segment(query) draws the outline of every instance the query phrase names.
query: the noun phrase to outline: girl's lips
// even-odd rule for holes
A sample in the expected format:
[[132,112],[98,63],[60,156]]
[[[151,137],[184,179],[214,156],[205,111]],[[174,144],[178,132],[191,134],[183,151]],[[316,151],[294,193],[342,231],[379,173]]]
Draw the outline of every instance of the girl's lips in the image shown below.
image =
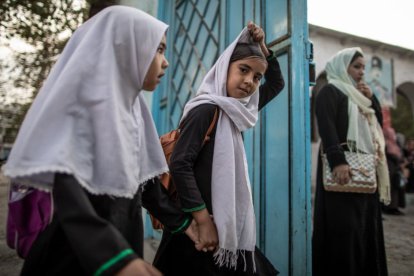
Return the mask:
[[157,81],[159,83],[164,75],[165,74],[160,74],[159,76],[158,74]]
[[246,94],[249,94],[249,91],[247,89],[239,88],[241,87],[237,88]]

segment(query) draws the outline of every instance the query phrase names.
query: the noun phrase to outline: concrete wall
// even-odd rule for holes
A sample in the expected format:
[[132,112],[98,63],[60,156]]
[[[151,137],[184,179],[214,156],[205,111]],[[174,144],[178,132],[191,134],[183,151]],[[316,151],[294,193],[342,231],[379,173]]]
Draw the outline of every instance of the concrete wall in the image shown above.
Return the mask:
[[414,51],[376,41],[339,32],[312,25],[309,25],[309,36],[314,46],[314,60],[316,63],[316,72],[317,76],[323,71],[326,64],[330,57],[343,48],[354,47],[361,47],[364,52],[367,56],[377,55],[387,59],[392,59],[394,62],[394,82],[395,88],[406,82],[414,83]]

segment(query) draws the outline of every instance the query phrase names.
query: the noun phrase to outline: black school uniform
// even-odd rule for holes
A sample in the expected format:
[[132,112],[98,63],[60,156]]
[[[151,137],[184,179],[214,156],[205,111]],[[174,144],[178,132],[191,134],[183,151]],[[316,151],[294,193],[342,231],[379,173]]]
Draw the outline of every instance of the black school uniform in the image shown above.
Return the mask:
[[[318,162],[313,229],[313,275],[323,276],[328,275],[355,275],[374,276],[387,275],[387,270],[380,205],[378,192],[373,194],[330,192],[324,191],[322,179],[322,167],[321,156],[319,155]],[[348,97],[334,86],[329,84],[321,89],[316,99],[316,112],[320,136],[331,168],[341,164],[347,164],[341,144],[346,143],[348,127]],[[376,117],[379,123],[382,124],[381,108],[377,99],[373,95],[371,108],[375,110]]]
[[[213,104],[203,104],[191,110],[184,121],[180,136],[171,158],[170,165],[170,171],[176,184],[182,210],[188,213],[206,208],[210,214],[213,214],[211,200],[211,181],[216,125],[211,133],[209,142],[202,146],[203,139],[213,119],[217,106]],[[273,266],[257,248],[254,255],[257,274],[253,274],[252,255],[246,252],[247,268],[245,272],[241,256],[238,260],[237,270],[218,266],[214,264],[213,253],[198,252],[194,247],[194,243],[185,235],[172,235],[165,230],[153,264],[166,275],[274,275],[278,274]],[[277,59],[272,54],[268,60],[268,68],[265,74],[265,83],[259,87],[259,110],[279,94],[285,85]]]
[[141,205],[148,209],[162,221],[170,231],[184,231],[191,221],[191,217],[169,203],[169,199],[157,178],[146,183],[144,191],[139,190],[132,199],[103,195],[93,195],[83,189],[73,176],[64,174],[56,174],[53,192],[53,197],[55,210],[52,222],[39,236],[32,247],[22,269],[22,275],[114,275],[124,267],[127,263],[136,258],[143,258],[143,227]]

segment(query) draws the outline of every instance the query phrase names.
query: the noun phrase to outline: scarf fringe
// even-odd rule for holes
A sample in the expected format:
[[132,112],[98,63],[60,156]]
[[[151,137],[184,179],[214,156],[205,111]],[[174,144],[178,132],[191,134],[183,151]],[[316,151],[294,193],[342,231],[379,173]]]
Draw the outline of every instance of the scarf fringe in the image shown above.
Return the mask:
[[385,205],[389,205],[391,202],[391,193],[390,189],[391,189],[389,182],[389,172],[387,164],[385,160],[381,160],[377,166],[377,173],[378,179],[383,179],[384,181],[379,182],[379,188],[378,186],[379,191],[380,201]]
[[3,165],[2,169],[5,176],[10,179],[11,183],[19,184],[37,189],[46,192],[51,192],[53,189],[54,181],[54,177],[47,181],[42,181],[41,178],[37,178],[34,176],[41,174],[50,174],[63,173],[73,175],[80,185],[90,193],[96,195],[104,195],[127,198],[133,198],[139,188],[142,186],[144,191],[148,181],[169,171],[168,165],[143,177],[139,180],[137,185],[131,189],[123,191],[115,190],[102,190],[89,184],[77,176],[73,169],[66,168],[61,166],[49,166],[32,168],[26,169],[14,168],[11,170],[4,166]]
[[256,268],[254,255],[254,251],[241,250],[239,249],[234,252],[223,248],[219,248],[214,254],[213,257],[216,265],[220,267],[224,266],[228,268],[236,270],[237,268],[238,260],[239,256],[241,256],[243,260],[243,269],[245,273],[247,270],[246,253],[250,252],[252,257],[253,270],[254,274],[256,272]]

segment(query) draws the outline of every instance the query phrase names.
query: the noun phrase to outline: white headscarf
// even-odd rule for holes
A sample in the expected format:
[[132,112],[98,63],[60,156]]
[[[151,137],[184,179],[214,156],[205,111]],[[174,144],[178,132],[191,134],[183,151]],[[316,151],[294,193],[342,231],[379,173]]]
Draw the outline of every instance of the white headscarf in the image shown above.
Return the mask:
[[139,10],[123,6],[113,6],[105,9],[84,23],[72,36],[33,103],[22,125],[4,170],[5,174],[19,182],[45,190],[52,189],[55,173],[60,172],[73,175],[82,186],[93,194],[104,194],[130,198],[136,193],[140,184],[168,170],[151,115],[144,101],[141,91],[144,79],[168,25]]
[[363,53],[359,47],[344,49],[331,58],[326,67],[328,82],[332,84],[348,97],[348,112],[349,120],[347,136],[347,142],[355,145],[358,150],[376,155],[378,161],[377,168],[377,174],[380,200],[386,204],[390,203],[390,188],[388,170],[385,154],[385,141],[382,129],[376,117],[375,112],[371,107],[372,102],[359,91],[355,87],[347,71],[352,59],[356,52]]
[[221,266],[236,267],[238,256],[245,257],[245,251],[255,251],[256,238],[255,217],[252,200],[246,157],[241,132],[254,126],[258,117],[258,104],[259,96],[258,89],[244,102],[227,96],[226,84],[230,58],[238,41],[251,41],[249,31],[245,28],[232,44],[230,44],[204,78],[195,98],[189,101],[184,108],[183,120],[193,108],[203,104],[210,103],[218,105],[221,110],[217,125],[214,148],[211,186],[212,198],[212,205],[215,223],[217,227],[219,239],[219,248],[215,254],[216,262]]

